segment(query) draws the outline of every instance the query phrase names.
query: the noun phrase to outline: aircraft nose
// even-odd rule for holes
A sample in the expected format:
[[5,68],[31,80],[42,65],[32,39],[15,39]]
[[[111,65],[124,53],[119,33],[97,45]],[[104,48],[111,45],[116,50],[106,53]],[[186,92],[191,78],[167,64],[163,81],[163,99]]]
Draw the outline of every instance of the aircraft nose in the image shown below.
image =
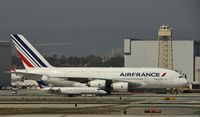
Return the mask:
[[103,94],[107,94],[107,92],[103,90],[100,92]]
[[98,90],[98,93],[101,94],[107,94],[107,92],[103,90]]
[[189,83],[188,82],[185,78],[181,78],[181,85],[185,86]]
[[105,91],[102,92],[105,94],[107,94],[107,92]]

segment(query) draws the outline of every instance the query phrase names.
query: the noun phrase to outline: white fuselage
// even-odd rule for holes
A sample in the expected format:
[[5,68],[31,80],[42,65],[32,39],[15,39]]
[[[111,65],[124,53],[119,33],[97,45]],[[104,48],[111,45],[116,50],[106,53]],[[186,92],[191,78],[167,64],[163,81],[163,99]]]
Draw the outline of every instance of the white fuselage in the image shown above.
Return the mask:
[[43,68],[31,69],[26,72],[32,73],[45,74],[51,77],[52,78],[87,78],[91,80],[96,79],[110,80],[118,82],[120,81],[125,82],[135,83],[142,84],[141,86],[136,88],[175,88],[183,86],[187,84],[187,80],[184,78],[180,78],[180,74],[172,70],[156,68],[102,68],[88,68],[84,67],[80,68],[76,67],[62,68],[57,68],[54,67],[50,68]]
[[89,94],[102,95],[106,94],[107,93],[103,90],[101,90],[95,87],[83,87],[85,88],[81,87],[45,87],[47,88],[43,88],[42,90],[47,91],[52,91],[57,92],[62,94],[75,95]]

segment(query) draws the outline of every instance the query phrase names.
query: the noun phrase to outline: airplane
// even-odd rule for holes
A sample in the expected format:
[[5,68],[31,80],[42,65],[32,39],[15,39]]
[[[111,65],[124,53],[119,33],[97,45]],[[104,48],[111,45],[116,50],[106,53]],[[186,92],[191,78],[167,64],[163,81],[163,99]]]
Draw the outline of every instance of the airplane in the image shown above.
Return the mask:
[[107,94],[107,92],[96,87],[48,87],[48,83],[47,85],[44,81],[40,80],[37,80],[37,82],[42,91],[46,91],[48,92],[62,94],[72,96],[76,95],[80,95],[85,96],[90,95],[94,96],[99,95],[103,95]]
[[66,82],[79,83],[83,83],[83,81],[87,82],[89,87],[98,87],[105,90],[109,94],[113,91],[128,92],[133,90],[136,88],[178,88],[187,85],[188,82],[184,76],[173,70],[166,69],[160,68],[135,68],[113,67],[114,68],[106,67],[99,67],[101,68],[95,67],[54,67],[49,64],[44,58],[27,40],[23,35],[19,34],[11,34],[11,37],[17,51],[25,67],[26,72],[14,72],[12,73],[24,75],[25,77],[37,80],[41,79],[47,82],[53,80],[61,81],[62,83]]

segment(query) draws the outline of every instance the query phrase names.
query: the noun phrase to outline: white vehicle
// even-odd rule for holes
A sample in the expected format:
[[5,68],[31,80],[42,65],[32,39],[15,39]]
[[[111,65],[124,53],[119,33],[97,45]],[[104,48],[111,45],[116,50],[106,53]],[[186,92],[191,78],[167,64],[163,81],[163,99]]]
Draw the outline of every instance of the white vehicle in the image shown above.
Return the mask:
[[87,79],[89,87],[98,87],[105,90],[109,93],[112,91],[126,91],[124,92],[130,91],[135,88],[176,88],[184,86],[188,83],[184,76],[172,70],[165,69],[159,68],[127,68],[121,67],[113,68],[99,67],[101,68],[93,67],[61,67],[63,68],[56,67],[52,67],[39,53],[25,38],[25,37],[19,34],[11,34],[12,40],[21,59],[25,67],[26,72],[15,72],[16,74],[20,74],[25,76],[28,78],[37,79],[35,80],[41,79],[47,81],[51,79],[55,79],[65,81],[75,81],[83,79]]
[[76,95],[83,95],[81,96],[90,95],[94,96],[97,95],[103,95],[107,94],[107,92],[96,87],[48,87],[48,85],[44,82],[41,80],[40,80],[36,82],[38,83],[38,84],[41,89],[41,90],[50,92],[54,93],[58,93],[71,96]]
[[35,80],[26,80],[23,75],[17,74],[14,73],[17,72],[26,72],[26,70],[24,69],[13,69],[8,72],[9,74],[11,71],[11,82],[12,86],[18,86],[23,87],[26,88],[24,87],[36,86],[37,84]]
[[27,71],[24,69],[16,69],[15,67],[11,67],[9,72],[8,70],[7,73],[12,73],[11,76],[11,82],[15,82],[20,81],[24,78],[23,77],[22,75],[19,75],[11,72],[20,72],[18,71],[23,72]]
[[11,81],[14,82],[21,81],[22,79],[22,77],[18,75],[14,74],[11,74]]

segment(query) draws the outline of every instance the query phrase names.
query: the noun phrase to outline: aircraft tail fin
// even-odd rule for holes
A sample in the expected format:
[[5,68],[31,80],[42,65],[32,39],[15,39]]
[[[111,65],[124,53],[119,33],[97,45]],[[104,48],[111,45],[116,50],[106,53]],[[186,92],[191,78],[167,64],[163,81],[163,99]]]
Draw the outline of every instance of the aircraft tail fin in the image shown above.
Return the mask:
[[22,62],[24,65],[25,69],[36,68],[41,68],[52,67],[38,51],[31,45],[23,35],[17,34],[11,34],[11,37],[13,42]]
[[38,86],[42,89],[49,86],[48,85],[47,83],[46,83],[42,80],[38,80],[36,81],[38,84]]

